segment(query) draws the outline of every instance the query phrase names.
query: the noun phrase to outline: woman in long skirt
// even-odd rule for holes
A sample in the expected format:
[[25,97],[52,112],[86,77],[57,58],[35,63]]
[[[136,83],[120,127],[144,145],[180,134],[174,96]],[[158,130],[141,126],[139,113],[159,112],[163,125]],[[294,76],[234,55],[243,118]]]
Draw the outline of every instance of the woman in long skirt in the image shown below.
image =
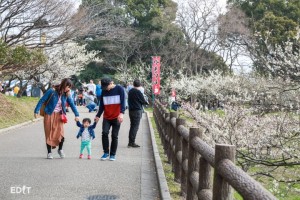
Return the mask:
[[47,91],[39,101],[36,106],[34,113],[35,119],[37,116],[41,108],[43,103],[47,103],[44,110],[45,111],[44,120],[44,127],[46,143],[48,153],[47,156],[48,159],[53,159],[51,149],[58,147],[58,153],[61,158],[66,157],[62,149],[64,141],[64,130],[63,125],[62,114],[66,114],[66,102],[69,104],[72,110],[75,115],[75,119],[78,119],[79,114],[75,105],[70,95],[70,90],[72,86],[72,83],[70,79],[63,79],[60,84],[55,86]]

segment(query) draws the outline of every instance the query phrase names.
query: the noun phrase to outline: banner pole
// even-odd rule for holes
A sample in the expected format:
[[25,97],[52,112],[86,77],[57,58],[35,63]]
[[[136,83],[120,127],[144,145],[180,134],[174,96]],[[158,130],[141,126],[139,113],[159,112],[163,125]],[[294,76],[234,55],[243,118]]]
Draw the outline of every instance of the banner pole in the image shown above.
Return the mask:
[[154,110],[155,97],[154,93],[152,91],[152,107]]

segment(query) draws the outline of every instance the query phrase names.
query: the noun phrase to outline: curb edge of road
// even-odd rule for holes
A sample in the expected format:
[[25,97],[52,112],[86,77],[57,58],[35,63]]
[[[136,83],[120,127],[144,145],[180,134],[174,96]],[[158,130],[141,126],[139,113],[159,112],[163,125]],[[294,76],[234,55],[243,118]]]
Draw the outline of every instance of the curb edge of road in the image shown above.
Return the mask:
[[165,175],[161,160],[157,146],[155,139],[154,130],[151,123],[151,122],[148,111],[147,113],[146,111],[147,117],[147,118],[150,130],[151,138],[153,149],[153,153],[155,162],[155,166],[157,174],[158,183],[159,183],[160,196],[162,200],[171,200],[171,198]]
[[25,122],[24,122],[20,124],[14,125],[6,128],[0,129],[0,135],[4,134],[2,135],[6,134],[11,130],[17,129],[19,128],[30,124],[41,120],[44,118],[40,117],[36,119],[35,119]]

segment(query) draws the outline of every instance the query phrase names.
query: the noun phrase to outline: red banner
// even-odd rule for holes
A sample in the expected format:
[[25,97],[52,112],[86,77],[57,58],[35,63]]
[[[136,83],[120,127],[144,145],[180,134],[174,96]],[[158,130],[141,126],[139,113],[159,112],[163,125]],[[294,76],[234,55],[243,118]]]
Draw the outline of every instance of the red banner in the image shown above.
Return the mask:
[[156,95],[160,94],[160,56],[152,56],[152,89],[154,94]]

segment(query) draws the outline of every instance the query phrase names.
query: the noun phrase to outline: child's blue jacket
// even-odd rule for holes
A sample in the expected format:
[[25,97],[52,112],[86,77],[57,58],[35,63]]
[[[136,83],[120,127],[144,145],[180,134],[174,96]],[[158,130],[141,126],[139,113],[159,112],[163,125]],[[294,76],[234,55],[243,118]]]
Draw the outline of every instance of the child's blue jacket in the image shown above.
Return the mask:
[[[95,138],[95,134],[94,130],[96,126],[97,123],[95,122],[94,121],[93,125],[92,125],[88,127],[88,131],[90,135],[93,139]],[[84,126],[78,121],[77,122],[77,126],[81,128],[80,129],[77,135],[77,139],[82,136],[82,134],[84,130]]]

